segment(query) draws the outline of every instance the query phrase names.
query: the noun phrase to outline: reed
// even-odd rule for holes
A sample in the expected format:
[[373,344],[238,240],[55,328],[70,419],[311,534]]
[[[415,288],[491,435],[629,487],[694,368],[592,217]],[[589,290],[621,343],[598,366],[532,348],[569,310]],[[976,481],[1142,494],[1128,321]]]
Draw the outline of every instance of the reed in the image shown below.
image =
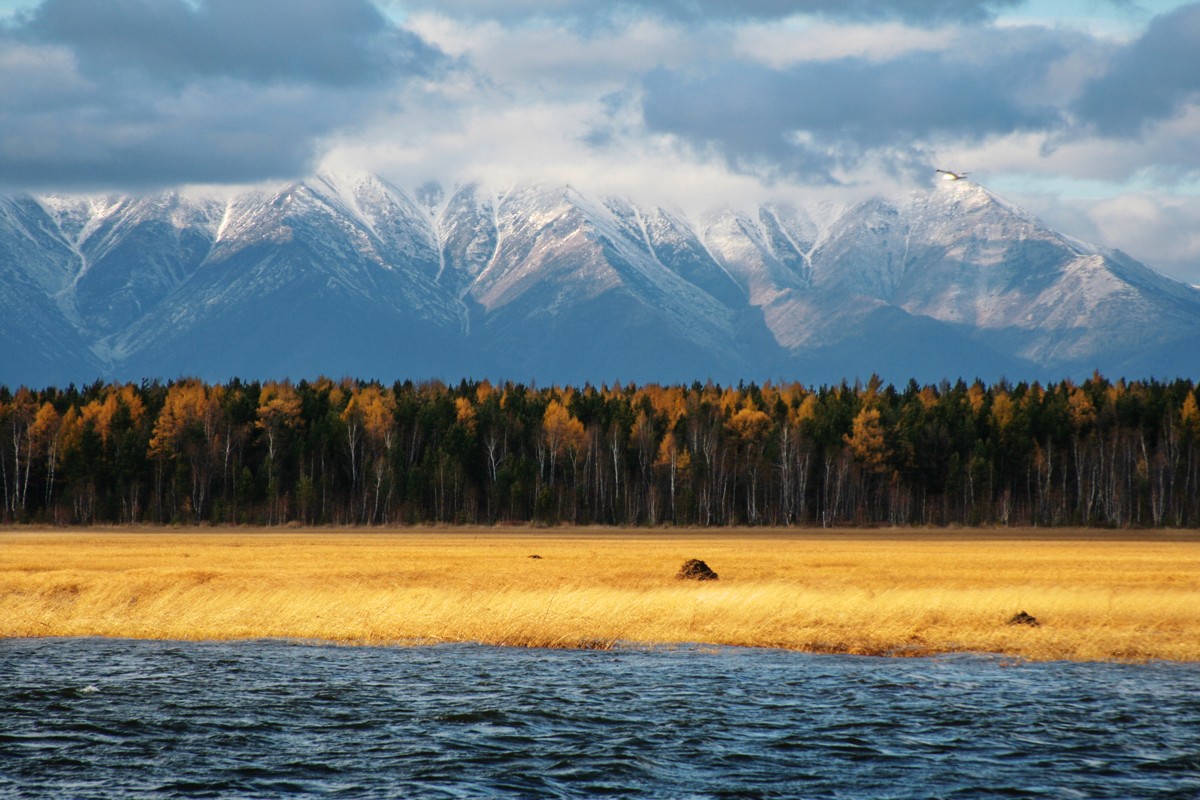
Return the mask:
[[[713,535],[699,531],[623,532],[604,529],[537,531],[419,529],[381,533],[355,531],[245,532],[110,531],[74,532],[9,530],[0,534],[0,637],[93,636],[192,640],[276,637],[364,644],[465,641],[529,647],[609,647],[617,643],[704,643],[876,655],[919,655],[960,651],[1000,652],[1028,659],[1200,661],[1200,536],[1188,532],[1098,536],[1091,532],[1057,532],[1048,540],[1031,531],[928,533],[909,531],[816,533],[737,531]],[[717,582],[676,581],[673,576],[685,558],[702,558],[721,575]],[[1008,625],[1006,620],[1022,609],[1041,621],[1038,627]]]

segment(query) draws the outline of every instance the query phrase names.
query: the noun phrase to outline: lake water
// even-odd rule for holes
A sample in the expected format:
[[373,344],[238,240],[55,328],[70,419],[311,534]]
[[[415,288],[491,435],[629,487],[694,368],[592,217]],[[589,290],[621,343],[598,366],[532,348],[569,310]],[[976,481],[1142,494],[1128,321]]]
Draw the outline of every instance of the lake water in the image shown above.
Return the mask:
[[1020,664],[986,655],[894,660],[727,648],[591,651],[516,650],[467,645],[408,648],[357,648],[277,642],[179,643],[86,639],[0,640],[0,797],[508,797],[1099,798],[1200,798],[1200,665]]

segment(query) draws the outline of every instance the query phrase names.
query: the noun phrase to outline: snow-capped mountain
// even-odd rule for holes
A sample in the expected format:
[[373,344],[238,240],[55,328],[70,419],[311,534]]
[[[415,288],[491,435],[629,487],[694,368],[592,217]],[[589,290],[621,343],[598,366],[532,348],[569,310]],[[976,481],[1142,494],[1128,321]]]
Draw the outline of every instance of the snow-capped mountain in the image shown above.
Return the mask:
[[319,177],[275,191],[250,191],[221,199],[170,193],[141,197],[12,197],[0,202],[0,381],[10,385],[197,375],[208,379],[333,376],[400,378],[487,376],[544,382],[796,379],[813,384],[878,373],[890,380],[1007,376],[1014,379],[1089,374],[1093,369],[1130,376],[1200,375],[1200,290],[1165,278],[1121,254],[1074,241],[969,181],[948,182],[895,204],[877,199],[832,215],[777,205],[719,211],[699,218],[618,198],[591,197],[569,187],[526,186],[499,193],[471,185],[447,189],[431,184],[407,191],[374,176]]

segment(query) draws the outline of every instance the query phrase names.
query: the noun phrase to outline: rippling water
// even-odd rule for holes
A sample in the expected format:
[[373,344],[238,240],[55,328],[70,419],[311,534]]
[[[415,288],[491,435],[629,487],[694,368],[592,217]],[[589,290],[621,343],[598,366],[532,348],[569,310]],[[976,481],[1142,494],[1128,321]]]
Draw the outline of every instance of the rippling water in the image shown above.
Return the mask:
[[0,796],[101,798],[319,795],[341,797],[597,796],[874,798],[1067,797],[1200,797],[1200,669],[1197,665],[1021,664],[980,656],[898,660],[809,655],[761,650],[698,648],[597,652],[518,650],[465,645],[414,648],[356,648],[276,642],[194,643],[63,639],[0,641]]

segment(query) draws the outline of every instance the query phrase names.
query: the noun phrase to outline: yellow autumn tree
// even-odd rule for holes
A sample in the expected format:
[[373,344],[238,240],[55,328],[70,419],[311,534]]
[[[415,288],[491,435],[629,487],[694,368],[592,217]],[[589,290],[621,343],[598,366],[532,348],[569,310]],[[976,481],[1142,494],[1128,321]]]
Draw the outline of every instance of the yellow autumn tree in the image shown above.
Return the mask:
[[277,446],[284,431],[298,427],[301,417],[302,407],[300,397],[290,382],[269,382],[263,385],[260,394],[255,427],[264,432],[268,441],[268,460],[272,465],[276,459]]
[[[353,387],[341,416],[346,428],[346,439],[351,462],[352,481],[357,487],[362,469],[362,450],[364,445],[370,448],[370,454],[377,458],[391,447],[395,429],[395,400],[390,392],[386,393],[376,384],[360,387]],[[437,389],[430,387],[425,388],[432,395]]]
[[745,407],[733,414],[728,423],[728,427],[742,442],[751,444],[763,441],[772,423],[770,416],[764,412],[752,407]]
[[168,390],[163,407],[156,421],[149,447],[149,454],[162,462],[182,460],[190,472],[190,481],[188,486],[176,485],[177,492],[184,495],[183,507],[175,510],[198,517],[203,517],[208,499],[212,473],[212,464],[221,447],[217,427],[225,389],[218,385],[210,387],[196,379],[186,379],[173,384]]
[[392,447],[396,426],[395,414],[396,406],[394,396],[377,385],[368,385],[357,392],[352,400],[360,409],[367,440],[373,454],[378,455],[385,452]]
[[550,460],[550,482],[553,484],[556,461],[566,456],[574,457],[586,444],[586,434],[583,424],[569,413],[568,409],[559,400],[551,400],[543,414],[542,433]]
[[83,419],[77,407],[72,404],[62,416],[59,434],[59,443],[60,453],[64,455],[78,448],[82,440],[83,424]]
[[[163,407],[156,420],[149,448],[151,456],[175,457],[183,451],[187,437],[197,438],[206,445],[214,433],[223,388],[218,385],[210,389],[198,379],[187,379],[174,384],[169,388]],[[86,408],[83,416],[87,420]]]
[[853,420],[852,432],[844,437],[854,456],[868,471],[879,473],[886,471],[886,464],[889,454],[885,441],[880,412],[877,408],[863,408]]
[[474,433],[476,429],[477,419],[475,408],[469,399],[465,397],[458,397],[455,401],[455,409],[456,423],[460,425],[470,433]]
[[676,507],[677,485],[680,477],[686,475],[691,463],[690,453],[672,430],[667,432],[660,444],[655,462],[655,467],[666,472],[668,477],[669,497],[671,512],[671,519],[675,520],[677,512]]
[[927,385],[922,388],[918,395],[924,409],[929,410],[933,408],[939,403],[940,399],[937,389],[932,386]]
[[802,423],[816,419],[818,408],[818,400],[816,394],[808,394],[792,412],[789,412],[789,422],[794,425],[798,426]]
[[1082,387],[1075,387],[1070,392],[1068,399],[1069,413],[1073,427],[1076,432],[1081,432],[1092,426],[1095,422],[1097,415],[1095,407],[1087,392]]
[[[378,513],[386,482],[390,493],[388,454],[393,448],[396,428],[396,404],[394,395],[377,385],[371,384],[355,390],[346,408],[348,424],[353,424],[355,415],[361,423],[365,439],[366,451],[363,463],[363,473],[369,472],[374,503],[368,520],[367,509],[367,491],[365,485],[362,497],[361,515],[364,521],[374,521]],[[445,390],[440,384],[431,388],[431,396],[435,396]]]
[[140,424],[146,413],[145,407],[135,387],[131,383],[120,386],[110,386],[106,388],[104,396],[85,405],[81,411],[83,422],[92,425],[94,430],[99,433],[103,442],[107,444],[112,432],[113,421],[122,408],[128,411],[130,420],[135,426]]
[[1188,392],[1181,406],[1180,417],[1182,428],[1186,437],[1193,441],[1200,438],[1200,409],[1194,392]]
[[51,403],[45,401],[38,410],[30,429],[31,458],[44,459],[47,477],[46,484],[45,503],[49,506],[57,466],[59,458],[62,427],[62,418]]
[[991,416],[992,424],[999,433],[1003,434],[1013,422],[1016,407],[1010,396],[1006,392],[998,391],[994,396],[991,408]]
[[476,388],[476,404],[481,405],[487,401],[496,391],[492,385],[487,379],[480,382]]

